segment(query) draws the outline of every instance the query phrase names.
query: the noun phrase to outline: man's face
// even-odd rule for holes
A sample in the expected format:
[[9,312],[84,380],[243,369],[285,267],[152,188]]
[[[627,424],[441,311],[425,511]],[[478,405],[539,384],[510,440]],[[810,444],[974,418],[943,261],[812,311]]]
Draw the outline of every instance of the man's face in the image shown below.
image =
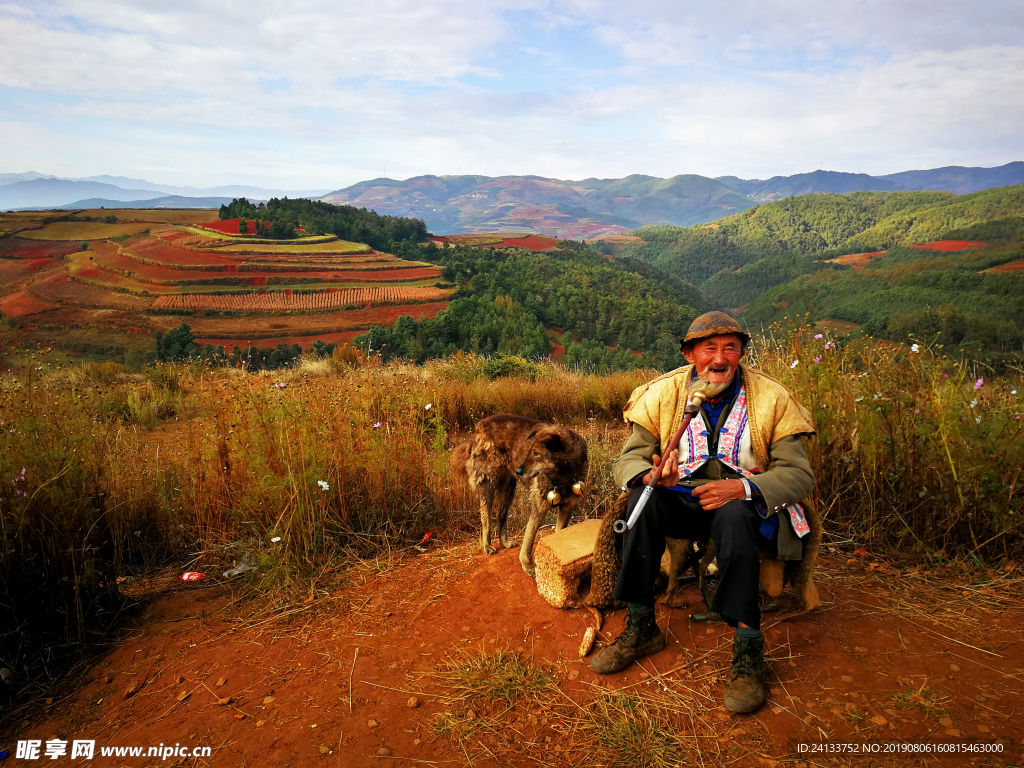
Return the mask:
[[729,334],[715,336],[697,341],[688,352],[683,351],[687,361],[695,366],[696,376],[713,384],[730,384],[743,355],[741,338],[737,335]]

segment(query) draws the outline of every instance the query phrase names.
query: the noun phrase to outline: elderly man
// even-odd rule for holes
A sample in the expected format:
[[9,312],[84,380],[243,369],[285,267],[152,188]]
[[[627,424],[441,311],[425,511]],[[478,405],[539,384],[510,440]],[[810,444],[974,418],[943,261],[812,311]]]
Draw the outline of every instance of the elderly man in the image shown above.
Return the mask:
[[639,387],[633,393],[623,414],[633,430],[614,466],[615,483],[630,489],[630,512],[682,420],[689,392],[703,391],[707,398],[678,445],[669,455],[652,497],[624,541],[623,561],[613,597],[629,603],[626,631],[593,658],[592,669],[604,674],[622,671],[636,658],[660,651],[666,645],[655,619],[653,592],[667,538],[714,541],[720,582],[710,608],[736,629],[732,663],[725,689],[725,705],[732,712],[752,712],[764,703],[765,667],[759,603],[759,548],[775,545],[780,559],[800,559],[807,526],[799,502],[811,494],[815,481],[801,438],[815,433],[811,415],[781,383],[740,364],[750,338],[728,314],[713,311],[694,320],[680,348],[689,364]]

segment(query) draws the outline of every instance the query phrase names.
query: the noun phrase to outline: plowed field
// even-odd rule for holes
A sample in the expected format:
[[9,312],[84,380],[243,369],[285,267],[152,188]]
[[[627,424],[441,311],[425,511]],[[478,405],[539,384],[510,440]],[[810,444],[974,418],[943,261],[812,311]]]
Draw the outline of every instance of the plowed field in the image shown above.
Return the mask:
[[117,217],[119,221],[139,221],[182,225],[195,224],[205,225],[209,222],[218,221],[218,210],[214,209],[94,209],[81,212],[83,216],[102,216],[113,215]]
[[116,291],[93,284],[72,280],[62,271],[42,278],[34,282],[30,289],[31,293],[40,299],[57,303],[81,306],[98,309],[111,308],[130,310],[141,310],[150,306],[152,300],[134,294]]
[[95,240],[137,234],[149,228],[150,224],[143,222],[108,224],[97,222],[79,222],[58,222],[52,223],[39,230],[29,230],[22,232],[20,236],[28,239],[73,241],[78,240]]
[[72,253],[80,249],[78,244],[64,241],[41,241],[16,237],[0,239],[0,255],[4,258],[31,259],[45,257],[55,257]]
[[964,241],[942,240],[928,243],[908,245],[912,248],[942,251],[958,251],[973,248],[979,248],[985,245],[985,241]]
[[1024,259],[993,267],[982,272],[984,273],[1010,273],[1024,271]]
[[26,289],[19,292],[0,298],[0,312],[8,316],[17,317],[34,314],[57,308],[57,305],[43,301],[30,294]]
[[38,258],[36,259],[0,259],[0,286],[12,285],[34,274],[50,264],[54,263],[54,259],[48,258]]
[[853,254],[848,254],[828,261],[832,263],[851,266],[854,270],[861,271],[871,259],[880,257],[886,253],[885,251]]
[[218,247],[216,251],[237,254],[302,254],[311,253],[334,254],[365,253],[373,251],[368,245],[335,239],[329,242],[313,243],[276,244],[272,242],[252,244],[229,244]]
[[239,261],[209,252],[176,247],[156,237],[148,236],[125,244],[121,248],[122,253],[147,261],[173,268],[207,266],[216,266],[237,268]]
[[420,288],[399,286],[395,287],[367,288],[348,290],[334,290],[305,293],[276,292],[223,295],[181,294],[159,296],[154,303],[154,308],[164,309],[209,310],[255,312],[318,310],[339,309],[352,304],[400,303],[412,301],[435,301],[444,297],[447,292],[437,288],[426,287]]

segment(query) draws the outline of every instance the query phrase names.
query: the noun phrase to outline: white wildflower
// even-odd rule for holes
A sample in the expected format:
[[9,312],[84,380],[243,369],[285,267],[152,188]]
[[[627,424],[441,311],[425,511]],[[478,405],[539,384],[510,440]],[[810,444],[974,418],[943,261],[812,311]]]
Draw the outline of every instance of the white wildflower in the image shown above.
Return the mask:
[[1015,395],[1017,394],[1017,390],[1015,389],[1013,391],[1012,389],[1010,393],[1011,395]]
[[864,397],[862,395],[861,397],[855,398],[855,402],[859,402],[863,401]]
[[429,403],[425,405],[425,410],[429,410],[432,408],[432,404],[430,403]]
[[969,407],[972,408],[972,409],[976,407],[978,403],[977,399],[974,399],[970,402]]
[[272,543],[277,543],[281,541],[281,537],[280,536],[276,536],[275,538],[274,536],[271,540]]
[[317,483],[320,488],[324,491],[328,491],[329,489],[329,485],[326,481],[322,480],[318,480]]
[[975,420],[976,424],[980,424],[981,420],[981,417],[975,417]]
[[799,360],[795,360],[791,363],[790,368],[793,369],[799,365]]
[[911,351],[914,353],[919,353],[920,351],[920,346],[916,343],[911,346]]

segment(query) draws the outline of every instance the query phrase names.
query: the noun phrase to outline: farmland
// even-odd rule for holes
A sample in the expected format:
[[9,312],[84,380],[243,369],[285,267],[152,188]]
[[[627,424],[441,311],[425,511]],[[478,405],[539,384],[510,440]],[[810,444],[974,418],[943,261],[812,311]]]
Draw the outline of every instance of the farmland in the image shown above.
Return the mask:
[[[71,348],[79,354],[105,356],[113,349],[132,350],[152,349],[152,336],[188,322],[205,342],[245,347],[250,342],[274,346],[290,338],[307,347],[318,338],[346,342],[375,324],[390,324],[403,314],[430,319],[447,306],[451,289],[438,284],[440,269],[436,265],[405,259],[330,234],[287,241],[255,241],[199,229],[215,222],[215,211],[102,210],[79,213],[73,220],[47,221],[43,215],[3,215],[2,228],[15,234],[0,238],[0,311],[7,325],[0,332],[9,344]],[[231,223],[217,222],[222,230]]]

